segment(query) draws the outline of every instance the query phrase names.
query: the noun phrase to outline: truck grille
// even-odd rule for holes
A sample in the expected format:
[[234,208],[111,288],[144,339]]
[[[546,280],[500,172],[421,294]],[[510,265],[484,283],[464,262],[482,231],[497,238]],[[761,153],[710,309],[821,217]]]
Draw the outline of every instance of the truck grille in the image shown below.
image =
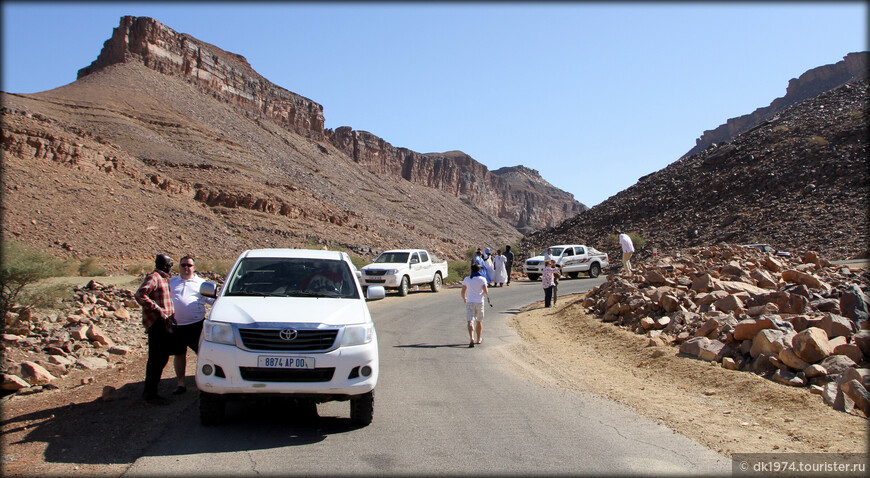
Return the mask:
[[239,367],[240,373],[243,380],[259,382],[327,382],[331,381],[334,374],[335,368],[295,369],[281,369],[248,367]]
[[283,340],[280,334],[282,329],[246,329],[240,328],[239,332],[243,344],[247,349],[267,351],[323,351],[332,348],[338,333],[338,329],[314,330],[297,329],[297,337],[292,340]]
[[368,269],[364,271],[366,275],[373,275],[375,276],[386,275],[386,270]]
[[382,279],[368,279],[367,278],[366,283],[381,284],[386,283],[386,280]]

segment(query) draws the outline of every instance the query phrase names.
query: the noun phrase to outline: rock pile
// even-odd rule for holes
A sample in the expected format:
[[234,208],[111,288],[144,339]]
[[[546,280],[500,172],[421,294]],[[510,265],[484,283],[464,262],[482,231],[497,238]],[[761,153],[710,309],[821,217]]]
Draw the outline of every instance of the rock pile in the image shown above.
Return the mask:
[[693,248],[651,262],[638,264],[633,275],[609,275],[608,281],[592,290],[583,303],[588,313],[600,316],[602,320],[648,336],[650,346],[678,346],[681,354],[719,363],[725,368],[755,373],[788,386],[805,387],[823,397],[825,403],[841,411],[859,410],[870,417],[870,300],[867,295],[870,273],[854,271],[848,267],[832,265],[811,251],[798,258],[782,258],[751,248],[723,244],[704,248]]
[[85,286],[75,288],[71,306],[62,311],[36,312],[30,308],[17,307],[6,315],[1,347],[5,358],[2,368],[2,388],[4,395],[13,392],[26,394],[56,387],[50,383],[75,369],[96,370],[114,366],[143,350],[146,342],[139,306],[133,298],[133,291],[92,281]]

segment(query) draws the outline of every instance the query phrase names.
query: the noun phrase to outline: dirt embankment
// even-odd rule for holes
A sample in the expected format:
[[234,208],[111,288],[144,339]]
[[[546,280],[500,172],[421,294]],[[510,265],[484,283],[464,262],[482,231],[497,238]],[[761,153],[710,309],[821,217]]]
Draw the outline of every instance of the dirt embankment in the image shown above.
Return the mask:
[[[582,305],[583,295],[561,298],[558,308],[549,309],[536,305],[509,320],[523,340],[511,345],[506,356],[517,361],[517,370],[531,378],[551,385],[597,393],[629,406],[638,412],[722,454],[778,452],[783,453],[868,453],[868,422],[865,418],[833,410],[805,388],[786,387],[751,373],[724,369],[719,364],[678,356],[676,346],[649,347],[647,338],[587,315]],[[533,369],[520,367],[522,363],[535,364]]]

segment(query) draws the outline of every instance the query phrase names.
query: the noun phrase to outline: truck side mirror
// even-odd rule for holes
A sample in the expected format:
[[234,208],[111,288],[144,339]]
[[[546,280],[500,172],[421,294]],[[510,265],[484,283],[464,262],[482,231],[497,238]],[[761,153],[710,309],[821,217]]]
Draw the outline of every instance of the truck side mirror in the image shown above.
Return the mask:
[[366,293],[366,300],[377,300],[385,298],[385,288],[382,286],[368,286]]
[[216,283],[212,282],[204,282],[200,287],[199,291],[200,295],[211,298],[215,298],[218,292],[218,287]]

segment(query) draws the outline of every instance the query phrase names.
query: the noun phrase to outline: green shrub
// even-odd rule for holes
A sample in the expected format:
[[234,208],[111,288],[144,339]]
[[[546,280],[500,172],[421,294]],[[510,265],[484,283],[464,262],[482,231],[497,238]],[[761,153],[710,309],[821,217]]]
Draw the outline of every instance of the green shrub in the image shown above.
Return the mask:
[[[23,294],[25,288],[45,278],[67,275],[69,264],[46,253],[13,240],[3,240],[2,245],[2,267],[0,267],[0,314],[4,315],[17,302],[28,298],[27,294]],[[31,305],[23,301],[21,305]]]
[[812,135],[808,140],[809,143],[813,145],[820,146],[824,146],[830,143],[827,140],[821,136],[817,135]]
[[21,302],[37,308],[56,308],[60,302],[73,296],[74,287],[71,283],[64,283],[32,285],[25,288],[20,295]]
[[773,131],[778,133],[781,132],[788,132],[789,130],[789,128],[787,126],[783,125],[778,125],[773,128]]
[[[470,274],[470,260],[468,261],[448,261],[448,276],[444,280],[445,283],[460,283],[464,278]],[[472,250],[472,257],[475,250]]]
[[138,276],[144,273],[148,273],[154,269],[154,265],[153,261],[148,263],[137,263],[128,265],[125,271],[129,275]]
[[81,261],[78,267],[78,275],[84,277],[103,276],[107,276],[107,271],[98,264],[96,258],[92,257],[87,257]]
[[207,272],[211,272],[219,275],[224,278],[228,275],[231,268],[234,263],[234,259],[229,260],[225,259],[200,259],[194,258],[196,271]]
[[[639,233],[633,232],[629,232],[627,233],[631,240],[636,250],[645,246],[647,241]],[[619,247],[619,242],[617,234],[609,234],[608,237],[608,241],[611,245],[615,247]]]

